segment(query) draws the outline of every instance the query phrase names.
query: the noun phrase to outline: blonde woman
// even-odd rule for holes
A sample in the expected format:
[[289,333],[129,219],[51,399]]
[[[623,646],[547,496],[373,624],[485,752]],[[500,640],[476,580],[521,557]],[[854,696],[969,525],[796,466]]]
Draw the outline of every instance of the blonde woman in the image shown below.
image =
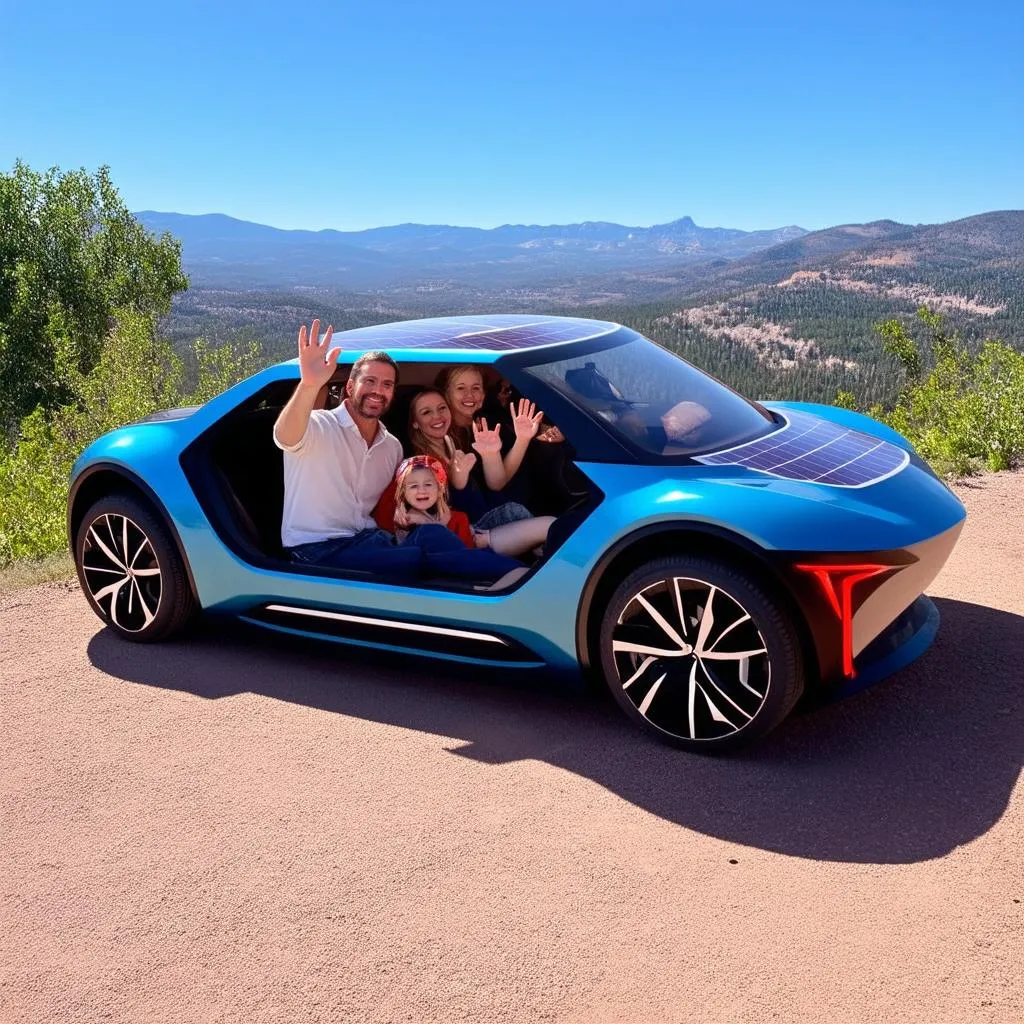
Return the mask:
[[503,455],[499,424],[490,429],[486,419],[477,419],[486,398],[483,376],[479,367],[467,364],[450,368],[444,376],[443,392],[450,410],[452,422],[450,432],[456,448],[466,451],[471,447],[481,454],[483,475],[488,489],[495,492],[501,491],[518,472],[531,440],[537,435],[544,414],[536,409],[534,403],[524,399],[510,409],[514,440],[512,447]]

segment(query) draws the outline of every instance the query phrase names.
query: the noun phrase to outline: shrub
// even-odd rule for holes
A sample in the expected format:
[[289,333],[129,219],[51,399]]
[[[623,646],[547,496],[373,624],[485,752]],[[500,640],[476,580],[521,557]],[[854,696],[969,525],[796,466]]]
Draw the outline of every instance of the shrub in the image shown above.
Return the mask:
[[[922,307],[916,315],[929,332],[928,345],[919,344],[900,321],[891,320],[877,326],[886,351],[899,362],[905,381],[891,410],[874,407],[867,412],[903,434],[940,475],[967,475],[985,468],[992,470],[1008,469],[1024,460],[1024,355],[1000,341],[989,340],[973,353],[956,336],[947,333],[942,316]],[[837,395],[837,403],[849,407],[849,394]]]
[[18,559],[36,559],[63,549],[66,544],[65,521],[69,476],[73,463],[84,448],[103,433],[166,407],[201,403],[253,372],[258,366],[258,352],[253,345],[242,348],[227,345],[211,348],[200,339],[188,355],[195,365],[197,384],[188,390],[183,390],[183,362],[166,341],[157,337],[151,317],[128,310],[118,310],[117,324],[93,369],[75,379],[76,402],[47,413],[40,406],[22,420],[14,447],[0,458],[0,567]]

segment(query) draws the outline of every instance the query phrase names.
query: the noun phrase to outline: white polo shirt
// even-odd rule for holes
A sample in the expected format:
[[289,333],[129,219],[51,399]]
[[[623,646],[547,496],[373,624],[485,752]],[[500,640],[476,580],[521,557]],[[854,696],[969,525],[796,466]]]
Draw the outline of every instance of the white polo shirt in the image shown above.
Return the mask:
[[401,444],[380,422],[374,442],[368,447],[344,402],[332,410],[313,410],[302,440],[289,447],[280,442],[274,429],[274,442],[284,453],[284,499],[281,536],[285,547],[349,536],[375,526],[371,513],[384,489],[391,483],[402,456]]

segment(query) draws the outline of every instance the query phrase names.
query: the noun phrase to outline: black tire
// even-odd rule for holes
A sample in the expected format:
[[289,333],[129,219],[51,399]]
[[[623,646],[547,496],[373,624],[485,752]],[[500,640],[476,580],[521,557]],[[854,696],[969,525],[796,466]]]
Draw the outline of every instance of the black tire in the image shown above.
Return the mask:
[[611,695],[631,720],[671,744],[699,752],[716,753],[732,750],[770,731],[789,714],[803,691],[803,663],[801,645],[789,616],[759,583],[737,567],[711,558],[681,556],[652,561],[634,571],[617,587],[603,615],[599,637],[601,668]]
[[75,562],[81,586],[95,612],[118,635],[134,642],[159,642],[180,632],[194,615],[196,606],[183,561],[163,520],[149,505],[128,494],[111,494],[95,502],[84,515],[75,539]]

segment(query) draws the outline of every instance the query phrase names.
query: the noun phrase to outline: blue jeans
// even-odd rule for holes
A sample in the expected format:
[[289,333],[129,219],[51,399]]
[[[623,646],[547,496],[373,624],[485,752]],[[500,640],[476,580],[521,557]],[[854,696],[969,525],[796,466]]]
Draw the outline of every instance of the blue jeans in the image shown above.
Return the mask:
[[341,537],[299,545],[291,548],[289,552],[291,559],[296,563],[365,571],[394,578],[413,579],[420,577],[424,563],[423,551],[414,546],[400,546],[393,535],[381,529],[371,528],[363,530],[351,537]]
[[489,530],[502,525],[533,518],[533,514],[524,506],[516,502],[506,502],[485,512],[473,525],[474,530]]
[[423,553],[427,567],[436,575],[467,580],[494,581],[513,569],[521,568],[523,563],[488,549],[470,549],[449,529],[439,524],[419,525],[411,531],[402,546],[416,545]]
[[291,559],[297,563],[363,571],[401,580],[413,580],[426,574],[468,580],[493,581],[523,563],[487,549],[470,549],[452,532],[439,523],[416,527],[400,545],[389,532],[379,529],[366,529],[352,536],[299,545],[290,549]]

